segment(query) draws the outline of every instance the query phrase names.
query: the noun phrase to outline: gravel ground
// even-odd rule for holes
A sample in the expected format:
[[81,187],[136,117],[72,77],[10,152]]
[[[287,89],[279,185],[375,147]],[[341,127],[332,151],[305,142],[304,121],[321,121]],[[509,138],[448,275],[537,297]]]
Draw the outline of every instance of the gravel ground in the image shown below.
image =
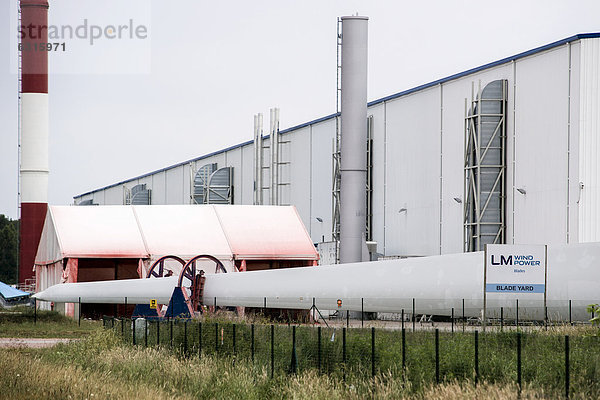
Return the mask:
[[52,338],[0,338],[0,348],[42,348],[51,347],[56,345],[60,343],[67,343],[71,341],[76,339]]

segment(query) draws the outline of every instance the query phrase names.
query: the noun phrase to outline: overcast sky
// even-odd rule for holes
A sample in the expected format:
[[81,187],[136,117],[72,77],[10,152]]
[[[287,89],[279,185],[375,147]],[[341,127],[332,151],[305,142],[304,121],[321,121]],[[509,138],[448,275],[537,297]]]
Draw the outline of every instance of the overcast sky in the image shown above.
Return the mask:
[[[132,24],[147,29],[146,38],[124,36],[120,39],[98,38],[92,46],[88,39],[57,39],[52,42],[66,42],[66,51],[50,53],[50,164],[49,203],[55,205],[72,204],[72,196],[252,139],[253,114],[263,112],[267,125],[269,107],[280,107],[282,129],[335,112],[336,17],[357,13],[369,16],[369,101],[583,32],[600,32],[600,1],[527,1],[523,0],[483,1],[271,1],[127,0],[50,0],[49,25],[77,27],[86,24],[101,26]],[[16,52],[16,0],[2,0],[0,7],[0,62],[0,214],[17,217],[18,140]]]

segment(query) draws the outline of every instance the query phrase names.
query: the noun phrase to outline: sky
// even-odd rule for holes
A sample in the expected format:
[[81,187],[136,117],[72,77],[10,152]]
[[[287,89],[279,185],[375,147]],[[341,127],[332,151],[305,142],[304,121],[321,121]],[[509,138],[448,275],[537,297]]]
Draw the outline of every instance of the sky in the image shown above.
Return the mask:
[[[127,0],[50,0],[49,23],[60,31],[50,42],[65,43],[65,51],[50,51],[49,100],[50,108],[49,145],[50,172],[48,200],[51,205],[73,204],[73,196],[252,139],[254,114],[262,112],[268,125],[269,107],[280,107],[281,130],[335,112],[336,72],[336,18],[357,13],[369,17],[368,97],[370,101],[580,33],[600,31],[600,1],[514,0],[493,1],[322,1],[273,1]],[[3,0],[0,5],[0,163],[0,213],[17,218],[18,165],[17,38],[17,0]],[[102,30],[127,25],[120,38],[100,37],[91,41],[92,24]],[[82,27],[79,36],[68,37],[68,28]]]

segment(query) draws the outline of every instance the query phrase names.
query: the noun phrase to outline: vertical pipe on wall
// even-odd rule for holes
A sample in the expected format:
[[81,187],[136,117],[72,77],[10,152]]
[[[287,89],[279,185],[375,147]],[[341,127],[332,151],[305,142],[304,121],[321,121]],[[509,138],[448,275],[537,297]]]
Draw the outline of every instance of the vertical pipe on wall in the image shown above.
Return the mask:
[[33,270],[36,254],[47,210],[48,177],[49,173],[48,160],[48,52],[32,50],[41,42],[48,43],[48,0],[20,0],[21,20],[20,32],[22,45],[25,50],[21,52],[22,61],[20,98],[21,96],[20,148],[19,184],[20,188],[20,215],[21,221],[19,235],[19,271],[18,282],[22,283],[34,277]]
[[362,261],[362,251],[365,239],[366,198],[365,193],[366,188],[367,116],[367,65],[368,43],[368,18],[363,16],[348,16],[342,18],[342,36],[341,105],[341,178],[340,205],[340,263],[358,262]]
[[271,186],[270,184],[271,205],[278,205],[279,203],[278,189],[279,183],[279,108],[272,108],[270,111],[270,138],[271,160]]
[[254,170],[253,175],[254,181],[253,204],[256,205],[258,204],[258,194],[260,190],[258,183],[260,173],[259,172],[260,163],[259,162],[259,153],[257,128],[258,124],[258,115],[254,115],[253,123],[254,157]]
[[262,197],[263,179],[262,173],[263,165],[263,117],[262,113],[259,113],[254,116],[254,186],[254,205],[260,205],[263,201]]

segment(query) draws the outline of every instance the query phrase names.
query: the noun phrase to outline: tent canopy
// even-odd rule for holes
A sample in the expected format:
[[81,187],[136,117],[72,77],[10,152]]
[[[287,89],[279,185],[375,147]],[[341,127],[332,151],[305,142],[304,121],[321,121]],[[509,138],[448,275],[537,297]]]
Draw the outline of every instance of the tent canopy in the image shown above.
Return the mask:
[[156,205],[152,206],[50,206],[48,211],[36,257],[36,265],[52,264],[66,258],[134,258],[155,259],[165,255],[176,255],[187,258],[200,254],[209,254],[221,259],[291,259],[318,260],[318,254],[294,206],[208,205]]
[[311,239],[294,207],[268,206],[249,206],[245,207],[215,206],[214,207],[235,259],[304,259],[315,260],[319,258]]

